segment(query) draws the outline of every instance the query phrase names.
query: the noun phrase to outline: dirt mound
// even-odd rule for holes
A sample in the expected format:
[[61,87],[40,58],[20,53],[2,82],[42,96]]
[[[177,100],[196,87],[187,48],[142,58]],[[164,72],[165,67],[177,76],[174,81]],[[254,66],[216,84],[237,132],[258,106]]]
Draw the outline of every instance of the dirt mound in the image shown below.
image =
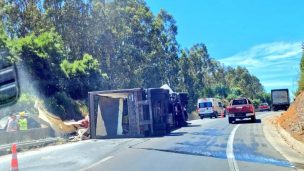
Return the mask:
[[296,99],[292,104],[287,111],[282,114],[278,119],[278,123],[286,130],[295,138],[300,141],[304,142],[304,92],[303,92],[299,95],[298,95]]

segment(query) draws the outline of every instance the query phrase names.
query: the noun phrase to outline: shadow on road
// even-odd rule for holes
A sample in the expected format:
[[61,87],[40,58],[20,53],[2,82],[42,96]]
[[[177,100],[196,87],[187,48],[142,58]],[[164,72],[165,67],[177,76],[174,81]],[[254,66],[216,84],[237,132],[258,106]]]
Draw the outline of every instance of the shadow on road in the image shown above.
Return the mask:
[[251,124],[260,123],[258,124],[262,123],[261,119],[257,119],[255,120],[257,121],[253,122],[250,120],[237,120],[236,119],[235,124]]
[[189,132],[172,132],[166,135],[164,136],[181,136]]
[[202,125],[189,124],[185,127],[200,127]]

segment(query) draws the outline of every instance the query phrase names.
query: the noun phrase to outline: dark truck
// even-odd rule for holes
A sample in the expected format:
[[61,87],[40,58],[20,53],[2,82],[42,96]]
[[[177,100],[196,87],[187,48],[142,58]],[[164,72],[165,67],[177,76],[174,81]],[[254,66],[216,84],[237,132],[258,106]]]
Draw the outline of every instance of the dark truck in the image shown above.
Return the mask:
[[254,106],[251,101],[247,98],[236,98],[238,99],[233,99],[230,103],[230,104],[227,108],[228,115],[228,119],[229,123],[233,123],[236,119],[242,119],[249,118],[253,121],[251,122],[255,122],[256,118],[255,114],[255,110]]
[[13,103],[16,102],[18,97],[19,97],[19,88],[18,83],[16,66],[12,64],[10,64],[2,59],[1,54],[1,49],[0,52],[0,96],[0,107],[4,107],[5,106]]
[[289,108],[290,104],[289,93],[288,89],[275,89],[271,90],[272,109],[273,111],[282,110],[287,110]]

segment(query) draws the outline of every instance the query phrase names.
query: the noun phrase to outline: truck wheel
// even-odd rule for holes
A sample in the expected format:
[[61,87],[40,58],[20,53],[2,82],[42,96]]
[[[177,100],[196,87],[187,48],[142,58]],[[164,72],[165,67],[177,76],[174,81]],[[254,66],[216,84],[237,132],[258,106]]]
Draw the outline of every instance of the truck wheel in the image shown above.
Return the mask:
[[202,119],[204,119],[204,117],[202,116],[199,117]]
[[188,121],[188,115],[186,111],[184,111],[185,122],[186,121]]
[[214,117],[217,118],[218,118],[218,112],[214,112]]
[[256,122],[256,118],[257,117],[253,116],[252,115],[251,120],[254,124]]
[[229,116],[228,120],[229,124],[232,124],[234,122],[234,118],[230,118]]

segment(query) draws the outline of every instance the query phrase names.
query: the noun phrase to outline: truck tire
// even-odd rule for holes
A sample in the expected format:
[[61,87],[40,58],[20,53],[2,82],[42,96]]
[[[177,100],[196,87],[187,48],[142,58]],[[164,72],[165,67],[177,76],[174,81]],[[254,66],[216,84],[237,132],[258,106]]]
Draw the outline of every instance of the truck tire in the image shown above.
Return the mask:
[[256,121],[256,116],[252,116],[251,118],[251,122],[255,123]]
[[218,112],[214,112],[214,117],[217,118],[218,118]]
[[228,121],[230,125],[231,124],[236,120],[234,118],[228,117]]
[[204,119],[204,116],[200,116],[201,119]]
[[184,113],[185,121],[188,121],[188,115],[186,111],[182,112]]

